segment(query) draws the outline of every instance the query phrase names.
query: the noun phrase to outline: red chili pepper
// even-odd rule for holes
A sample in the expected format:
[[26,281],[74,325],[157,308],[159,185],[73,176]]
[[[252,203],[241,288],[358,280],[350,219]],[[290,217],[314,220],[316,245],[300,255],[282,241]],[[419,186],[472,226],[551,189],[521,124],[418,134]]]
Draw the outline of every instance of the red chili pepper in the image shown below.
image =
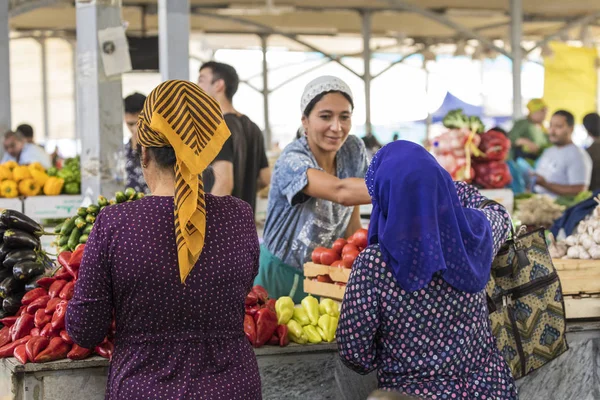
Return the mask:
[[66,343],[59,337],[56,337],[51,339],[49,344],[47,348],[38,354],[34,360],[34,362],[39,363],[52,361],[59,360],[65,358],[71,349],[71,346]]
[[23,297],[21,301],[21,304],[25,306],[30,304],[35,300],[40,297],[44,296],[48,294],[46,289],[39,287],[38,287],[26,293]]
[[10,328],[7,326],[6,326],[1,329],[0,330],[0,347],[1,347],[7,344],[11,341]]
[[256,305],[250,306],[246,306],[245,309],[245,314],[248,315],[253,316],[255,315],[257,311],[261,309],[261,306],[257,304]]
[[36,337],[40,336],[41,331],[40,329],[36,327],[31,330],[31,335],[32,337]]
[[45,313],[51,315],[55,312],[56,308],[56,307],[62,300],[58,297],[54,298],[51,298],[48,303],[45,309]]
[[53,331],[58,331],[62,330],[65,326],[65,318],[67,307],[68,301],[62,300],[57,306],[54,314],[53,314],[51,323]]
[[48,291],[49,296],[52,298],[58,297],[60,293],[60,292],[63,288],[68,282],[66,280],[60,279],[61,280],[57,280],[53,283]]
[[57,280],[64,280],[69,281],[73,279],[73,276],[69,271],[62,267],[60,267],[56,272],[53,277]]
[[279,338],[276,333],[274,333],[270,340],[269,340],[267,344],[270,345],[276,346],[279,345]]
[[258,298],[255,292],[251,291],[252,292],[249,292],[245,300],[245,305],[248,306],[252,306],[257,304],[258,302]]
[[71,359],[72,360],[80,360],[84,359],[88,357],[94,352],[90,349],[86,349],[76,344],[74,344],[70,352],[68,353],[67,358]]
[[23,315],[19,317],[14,326],[11,338],[13,342],[17,340],[30,334],[30,332],[34,327],[34,316],[28,313],[24,313]]
[[36,336],[38,337],[33,337],[26,343],[26,348],[28,359],[33,361],[41,351],[42,351],[50,344],[50,339],[46,337],[42,336]]
[[67,330],[62,330],[59,335],[63,340],[66,343],[71,345],[74,343],[66,331]]
[[267,290],[263,287],[259,285],[255,285],[252,289],[252,290],[256,295],[260,304],[263,304],[267,302],[268,298],[268,294]]
[[71,281],[64,286],[59,295],[59,299],[60,298],[64,300],[69,300],[73,297],[74,293],[74,291],[75,281]]
[[46,295],[41,297],[40,297],[35,300],[27,306],[27,310],[26,308],[27,313],[34,314],[40,309],[44,310],[48,303],[50,299],[50,296]]
[[288,333],[288,329],[287,325],[279,325],[277,328],[277,334],[279,337],[279,345],[280,347],[284,347],[288,345],[289,343]]
[[276,313],[272,311],[268,308],[263,308],[257,312],[255,316],[257,337],[255,347],[260,347],[267,343],[277,329],[277,317]]
[[505,162],[497,161],[492,161],[488,162],[476,163],[474,167],[476,172],[475,179],[475,183],[476,183],[486,189],[496,189],[503,188],[511,182],[512,178],[508,166]]
[[94,349],[95,353],[102,357],[109,359],[111,359],[114,349],[114,344],[106,340],[105,341]]
[[257,335],[256,334],[256,325],[253,316],[247,315],[245,315],[244,322],[244,331],[246,336],[250,342],[253,346],[256,342]]
[[28,360],[28,358],[26,350],[26,345],[23,344],[18,346],[14,349],[13,356],[22,364],[26,364]]
[[85,245],[79,245],[72,254],[69,262],[69,266],[74,270],[78,270],[80,267],[85,248]]
[[481,141],[479,145],[479,148],[486,156],[478,158],[478,161],[488,160],[489,161],[504,161],[511,147],[510,140],[502,132],[491,130],[480,135]]
[[21,306],[15,315],[15,316],[20,317],[26,310],[27,306]]
[[16,321],[19,317],[15,316],[10,316],[2,319],[0,319],[0,323],[1,323],[6,327],[11,327]]
[[14,342],[9,343],[1,347],[0,348],[0,358],[12,357],[14,352],[15,348],[23,344],[26,344],[31,338],[31,336],[26,336]]
[[72,257],[72,253],[67,251],[60,254],[59,253],[58,259],[57,259],[59,263],[63,268],[63,269],[69,273],[75,281],[78,277],[78,267],[76,268],[72,267],[70,263],[70,261]]
[[40,336],[51,337],[56,337],[57,335],[56,331],[54,330],[53,330],[51,322],[50,322],[45,325],[45,327],[41,330],[40,335]]
[[37,284],[41,287],[47,289],[56,281],[56,278],[52,277],[43,277],[38,280],[37,279]]
[[34,325],[38,328],[43,328],[49,321],[50,323],[52,318],[51,315],[46,314],[44,309],[39,309],[35,312],[34,317]]
[[268,308],[274,312],[276,313],[275,307],[276,301],[275,299],[270,299],[265,303],[264,307]]

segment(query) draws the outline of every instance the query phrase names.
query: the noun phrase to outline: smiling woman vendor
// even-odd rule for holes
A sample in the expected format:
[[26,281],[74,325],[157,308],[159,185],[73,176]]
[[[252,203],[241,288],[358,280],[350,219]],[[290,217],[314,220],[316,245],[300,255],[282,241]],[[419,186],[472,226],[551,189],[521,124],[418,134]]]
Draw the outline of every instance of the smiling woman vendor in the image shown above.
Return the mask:
[[274,168],[268,206],[263,245],[261,249],[259,273],[254,283],[264,286],[272,297],[289,296],[299,303],[305,295],[303,288],[303,264],[310,259],[311,252],[318,246],[330,247],[335,239],[348,236],[361,227],[358,205],[371,203],[364,179],[368,165],[365,146],[358,137],[349,135],[354,104],[351,90],[345,82],[338,78],[330,76],[323,76],[308,83],[301,98],[302,124],[306,134],[293,142],[284,149]]

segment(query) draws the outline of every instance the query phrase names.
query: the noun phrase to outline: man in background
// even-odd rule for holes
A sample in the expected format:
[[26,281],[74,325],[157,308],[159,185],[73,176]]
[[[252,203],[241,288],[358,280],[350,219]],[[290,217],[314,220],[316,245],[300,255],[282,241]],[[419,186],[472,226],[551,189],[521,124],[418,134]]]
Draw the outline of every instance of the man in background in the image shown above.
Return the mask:
[[38,161],[46,170],[52,166],[50,157],[43,148],[27,141],[21,132],[7,131],[4,136],[4,148],[5,152],[1,162],[14,161],[21,165],[27,165]]
[[235,69],[227,64],[216,62],[207,62],[200,67],[198,85],[220,104],[226,123],[231,133],[230,137],[203,177],[206,191],[219,196],[232,195],[249,203],[255,212],[257,192],[270,184],[270,171],[264,143],[264,138],[258,126],[247,117],[236,110],[232,104],[233,98],[239,87],[239,78]]
[[509,135],[511,142],[511,147],[512,159],[523,158],[532,162],[538,159],[544,150],[548,145],[548,139],[542,128],[542,124],[547,115],[547,106],[542,99],[532,99],[527,105],[529,113],[526,119],[516,121]]
[[20,124],[16,129],[17,132],[21,133],[27,143],[35,143],[34,140],[34,132],[32,126],[28,124]]
[[573,143],[572,138],[575,123],[573,115],[567,111],[561,110],[554,113],[550,122],[549,139],[553,146],[545,150],[539,159],[533,177],[536,185],[535,192],[549,195],[553,197],[564,196],[575,196],[589,188],[592,172],[592,160],[587,152]]
[[589,136],[594,142],[587,148],[587,152],[592,160],[592,174],[590,186],[590,191],[595,191],[600,190],[600,115],[597,113],[590,113],[585,116],[583,120],[583,124]]
[[139,158],[137,154],[137,125],[138,117],[143,108],[146,97],[142,94],[138,93],[134,93],[124,98],[124,119],[127,126],[132,135],[130,140],[125,146],[125,155],[126,163],[125,167],[126,177],[126,187],[134,188],[137,192],[150,193],[144,178]]

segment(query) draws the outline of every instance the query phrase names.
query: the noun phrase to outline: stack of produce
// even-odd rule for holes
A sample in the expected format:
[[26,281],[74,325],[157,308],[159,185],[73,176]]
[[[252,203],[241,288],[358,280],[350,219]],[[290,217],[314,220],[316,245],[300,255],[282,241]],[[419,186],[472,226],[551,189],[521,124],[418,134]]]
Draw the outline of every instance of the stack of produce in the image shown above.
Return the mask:
[[451,175],[454,180],[460,181],[471,182],[475,176],[475,171],[472,166],[471,156],[480,154],[478,147],[480,143],[481,139],[479,134],[484,131],[484,126],[481,120],[475,116],[466,116],[460,109],[449,112],[443,119],[443,125],[450,130],[437,137],[433,142],[433,153],[440,164]]
[[6,209],[0,213],[0,232],[1,236],[0,253],[0,298],[2,298],[2,308],[0,312],[0,318],[13,315],[18,311],[22,304],[22,299],[30,291],[36,288],[36,280],[52,267],[52,262],[41,249],[40,236],[45,234],[43,228],[37,223],[18,211]]
[[332,342],[335,338],[340,313],[338,303],[328,298],[322,298],[320,303],[315,297],[309,295],[302,300],[300,305],[295,305],[293,301],[290,297],[282,297],[278,299],[275,305],[277,313],[277,321],[281,327],[284,323],[287,328],[289,338],[292,342],[300,344],[317,344],[323,342]]
[[48,195],[57,195],[61,193],[64,183],[63,179],[55,177],[50,177],[40,163],[33,163],[27,166],[19,166],[15,161],[9,161],[0,165],[0,197],[9,198],[14,198],[18,196],[35,196],[43,194]]
[[273,345],[277,345],[283,347],[289,345],[288,334],[288,329],[285,323],[278,323],[277,307],[275,299],[269,299],[266,289],[259,285],[255,285],[245,299],[245,308],[244,331],[248,339],[253,347],[258,348],[266,344]]
[[93,204],[87,207],[78,208],[77,215],[67,219],[64,223],[60,224],[55,228],[55,232],[58,236],[57,243],[60,252],[67,251],[72,251],[80,244],[85,244],[92,229],[98,214],[102,209],[110,205],[137,200],[144,197],[144,193],[137,193],[133,188],[128,188],[123,192],[117,192],[115,199],[109,201],[103,196],[98,196],[97,204]]
[[64,186],[62,189],[62,193],[72,195],[81,193],[81,169],[79,156],[65,160],[61,169],[51,168],[48,171],[48,175],[64,180]]
[[[600,205],[592,211],[592,213],[579,223],[574,233],[568,237],[563,241],[556,243],[553,240],[549,248],[552,258],[579,259],[588,260],[592,259],[596,260],[600,260]],[[599,204],[600,202],[600,197],[595,199]]]
[[[361,251],[368,246],[368,231],[361,228],[346,240],[342,238],[336,240],[331,249],[323,247],[318,247],[312,252],[311,257],[313,263],[330,266],[350,269]],[[328,277],[317,277],[319,281],[331,283]]]
[[52,277],[43,277],[37,280],[37,287],[25,295],[22,299],[22,306],[14,317],[7,317],[0,320],[4,326],[0,331],[0,358],[15,357],[20,362],[24,364],[28,362],[42,363],[67,358],[74,360],[80,360],[88,357],[94,353],[106,358],[112,357],[115,328],[114,320],[109,334],[102,343],[94,349],[86,349],[74,344],[65,330],[65,318],[68,302],[73,296],[75,284],[84,250],[84,245],[80,245],[73,253],[65,252],[59,254],[58,261],[61,266],[56,270]]
[[530,197],[518,201],[518,208],[515,214],[515,219],[519,220],[522,225],[526,225],[531,228],[536,227],[543,227],[550,228],[557,219],[561,217],[566,207],[557,204],[553,199],[546,195],[531,195]]
[[510,141],[504,133],[494,130],[490,130],[481,135],[481,141],[479,145],[480,155],[474,158],[474,164],[475,176],[474,183],[480,186],[484,189],[498,189],[503,188],[512,182],[512,177],[508,165],[506,161],[511,145]]

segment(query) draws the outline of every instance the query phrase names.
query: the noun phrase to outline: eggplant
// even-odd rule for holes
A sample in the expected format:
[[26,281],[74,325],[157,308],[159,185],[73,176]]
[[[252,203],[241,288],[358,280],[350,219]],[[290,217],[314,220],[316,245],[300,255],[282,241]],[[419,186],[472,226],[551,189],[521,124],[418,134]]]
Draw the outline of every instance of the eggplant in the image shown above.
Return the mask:
[[2,308],[0,308],[0,319],[2,319],[6,317],[11,316],[11,315]]
[[39,259],[38,254],[33,250],[25,249],[27,250],[15,250],[9,253],[6,257],[3,262],[3,266],[6,268],[12,269],[14,266],[16,264],[23,261],[35,261]]
[[1,244],[0,245],[0,263],[3,262],[7,255],[12,251],[14,250],[9,247],[9,246],[3,243]]
[[5,209],[0,214],[0,223],[5,226],[9,229],[14,229],[23,231],[36,236],[41,236],[45,233],[43,227],[32,219],[24,214],[15,210]]
[[39,275],[37,275],[30,279],[25,285],[25,291],[28,292],[39,287],[38,280],[45,276],[42,274]]
[[0,297],[6,298],[12,295],[20,292],[24,290],[24,282],[20,281],[13,276],[11,276],[4,279],[0,284]]
[[23,261],[14,265],[13,270],[13,277],[21,281],[25,281],[29,280],[35,276],[45,273],[46,265],[43,261],[38,262],[36,261]]
[[11,315],[13,315],[18,312],[18,311],[22,305],[21,301],[24,295],[24,292],[19,292],[21,293],[15,294],[5,298],[2,304],[2,309],[3,307],[4,311]]
[[0,282],[1,282],[5,279],[13,276],[12,269],[0,269]]
[[37,249],[41,247],[41,243],[38,237],[23,231],[14,229],[8,229],[4,234],[4,240],[3,244],[13,249]]

